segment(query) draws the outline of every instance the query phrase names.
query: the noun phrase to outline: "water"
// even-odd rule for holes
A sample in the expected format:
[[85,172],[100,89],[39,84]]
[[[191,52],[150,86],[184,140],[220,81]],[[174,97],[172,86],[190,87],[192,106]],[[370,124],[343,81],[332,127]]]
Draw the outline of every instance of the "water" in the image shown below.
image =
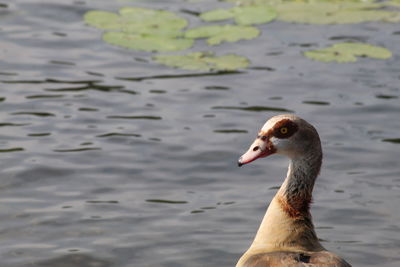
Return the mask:
[[[0,11],[0,109],[0,173],[0,254],[2,267],[31,266],[232,266],[250,244],[267,206],[286,174],[287,160],[276,155],[239,169],[235,161],[247,148],[266,119],[285,110],[292,110],[315,125],[321,136],[325,153],[323,169],[315,187],[312,211],[317,231],[325,247],[337,253],[356,266],[399,266],[400,231],[399,222],[400,171],[399,166],[400,110],[398,25],[381,23],[321,26],[299,25],[276,22],[261,26],[263,33],[258,39],[213,47],[217,53],[235,52],[250,58],[253,67],[237,73],[206,75],[167,68],[151,62],[151,54],[130,51],[107,45],[100,40],[100,31],[87,26],[82,21],[82,14],[91,9],[115,10],[126,5],[162,8],[177,12],[189,19],[192,26],[199,24],[199,18],[181,10],[202,11],[227,5],[216,1],[145,1],[1,0]],[[388,47],[395,55],[387,61],[363,59],[353,64],[327,64],[310,61],[301,55],[302,51],[332,44],[338,40],[361,40]],[[192,51],[208,50],[205,42],[197,42]]]

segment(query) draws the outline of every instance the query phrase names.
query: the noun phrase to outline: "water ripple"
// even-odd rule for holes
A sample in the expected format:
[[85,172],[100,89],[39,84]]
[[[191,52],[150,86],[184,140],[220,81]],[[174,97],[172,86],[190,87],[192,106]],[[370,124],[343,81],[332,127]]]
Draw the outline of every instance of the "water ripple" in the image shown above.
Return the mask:
[[157,199],[146,199],[146,202],[155,203],[172,204],[186,204],[189,202],[185,201],[175,200]]
[[21,147],[13,147],[15,148],[4,149],[0,149],[0,153],[4,153],[17,152],[24,151],[25,149]]
[[288,109],[276,107],[258,106],[249,106],[245,107],[235,106],[215,106],[211,108],[213,109],[217,109],[234,110],[239,110],[255,112],[271,111],[284,112],[289,112],[291,113],[295,111],[293,111]]
[[57,152],[63,152],[61,153],[70,152],[79,152],[88,151],[97,150],[101,150],[101,148],[99,147],[87,147],[85,148],[80,148],[64,149],[55,149],[52,151]]
[[125,119],[142,120],[160,120],[163,118],[159,116],[132,116],[114,115],[109,115],[111,116],[107,116],[107,118],[112,119]]
[[13,112],[15,113],[11,113],[11,115],[29,115],[41,117],[50,117],[55,116],[55,114],[47,112]]

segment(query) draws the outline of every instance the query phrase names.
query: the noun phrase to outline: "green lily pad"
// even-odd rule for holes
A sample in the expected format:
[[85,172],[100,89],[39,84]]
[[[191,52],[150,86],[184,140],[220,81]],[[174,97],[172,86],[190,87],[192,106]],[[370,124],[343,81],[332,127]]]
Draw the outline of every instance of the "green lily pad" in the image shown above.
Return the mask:
[[90,25],[105,30],[109,30],[103,36],[103,40],[111,44],[126,48],[152,52],[157,51],[161,52],[168,51],[174,51],[186,49],[192,46],[193,40],[189,39],[177,38],[183,35],[182,29],[187,26],[187,21],[171,12],[162,10],[156,10],[134,7],[124,7],[119,10],[119,14],[103,11],[96,10],[87,12],[84,16],[85,21]]
[[389,6],[393,6],[400,7],[400,0],[392,0],[385,3],[385,4]]
[[[340,3],[371,3],[377,1],[375,0],[224,0],[222,1],[234,3],[243,6],[253,6],[268,5],[273,6],[288,2],[309,3],[323,2]],[[395,1],[399,1],[397,0],[392,0]]]
[[156,51],[161,52],[174,51],[183,50],[191,47],[193,43],[192,39],[175,38],[165,37],[166,36],[150,35],[136,34],[121,32],[106,32],[103,36],[103,40],[110,44],[130,49],[152,52]]
[[171,12],[162,10],[157,10],[134,7],[124,7],[119,10],[119,14],[117,14],[110,12],[96,10],[87,12],[84,16],[85,22],[94,27],[105,30],[112,30],[130,33],[145,34],[174,37],[182,35],[181,30],[187,26],[187,21],[184,19]]
[[266,6],[240,6],[227,9],[217,9],[202,13],[200,16],[204,21],[217,21],[229,19],[233,17],[238,25],[243,25],[262,24],[267,23],[273,20],[277,17],[277,12],[272,7]]
[[357,57],[366,57],[378,59],[387,59],[391,57],[392,53],[388,49],[363,43],[339,43],[324,49],[307,51],[303,54],[307,57],[314,60],[325,62],[332,62],[334,61],[339,63],[352,62],[357,61]]
[[214,54],[209,52],[196,52],[183,55],[162,55],[154,56],[153,59],[157,62],[164,65],[183,69],[188,70],[215,71],[231,71],[243,68],[246,68],[249,64],[249,60],[244,57],[232,54],[225,55],[221,56],[214,56]]
[[[320,0],[309,0],[297,1],[293,0],[289,1],[277,0],[240,0],[240,4],[246,6],[257,6],[264,5],[274,7],[278,13],[278,20],[297,23],[324,24],[345,24],[358,23],[372,21],[400,22],[400,12],[391,10],[389,6],[396,6],[398,0],[393,0],[389,2],[381,2],[377,3],[372,0],[362,1],[364,0],[338,0],[334,1]],[[389,7],[385,11],[384,7]],[[230,0],[225,1],[234,2]]]
[[241,40],[249,40],[257,37],[261,33],[257,28],[250,26],[223,25],[214,25],[212,26],[205,26],[189,29],[185,34],[185,38],[208,38],[207,43],[210,45],[217,45],[223,42],[235,42]]
[[296,2],[286,2],[276,6],[276,8],[279,14],[278,19],[282,21],[300,23],[323,24],[348,24],[365,22],[370,21],[395,21],[398,14],[398,12],[394,12],[382,10],[382,5],[375,3],[363,3],[359,2],[351,3],[319,2],[308,3]]

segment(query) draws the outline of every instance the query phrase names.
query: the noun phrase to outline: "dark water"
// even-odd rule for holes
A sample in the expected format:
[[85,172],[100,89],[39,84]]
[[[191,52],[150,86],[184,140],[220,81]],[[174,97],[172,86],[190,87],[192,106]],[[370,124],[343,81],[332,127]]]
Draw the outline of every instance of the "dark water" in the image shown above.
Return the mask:
[[[255,40],[223,45],[212,48],[217,53],[237,53],[250,57],[252,68],[234,74],[204,75],[163,67],[150,61],[151,54],[125,50],[105,44],[100,40],[100,31],[85,25],[81,17],[87,10],[96,9],[115,11],[121,6],[132,5],[172,10],[189,19],[192,27],[200,23],[197,17],[181,10],[202,11],[227,5],[216,1],[192,1],[28,0],[0,0],[0,157],[0,259],[2,267],[31,266],[233,266],[250,244],[267,206],[286,173],[287,160],[276,155],[239,169],[235,161],[246,149],[265,120],[285,109],[293,111],[315,125],[320,132],[325,153],[323,170],[315,188],[313,214],[318,233],[325,247],[341,255],[355,266],[400,266],[400,230],[400,169],[399,165],[400,111],[400,45],[399,24],[369,23],[355,25],[313,26],[275,22],[262,26],[262,36]],[[395,56],[387,61],[363,59],[353,64],[327,64],[310,61],[301,55],[301,51],[330,45],[338,40],[359,40],[387,47]],[[197,42],[192,51],[209,50],[204,42]]]

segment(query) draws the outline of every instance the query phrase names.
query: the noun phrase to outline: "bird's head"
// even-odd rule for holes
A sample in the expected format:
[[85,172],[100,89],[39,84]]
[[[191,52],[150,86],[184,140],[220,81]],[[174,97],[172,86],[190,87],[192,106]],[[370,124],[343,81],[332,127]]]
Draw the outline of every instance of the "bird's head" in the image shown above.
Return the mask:
[[266,157],[273,154],[280,154],[288,156],[290,158],[294,158],[305,155],[309,152],[316,150],[320,150],[320,140],[317,132],[314,127],[307,122],[296,115],[288,114],[284,114],[275,116],[269,119],[260,130],[256,139],[250,147],[248,151],[239,158],[238,165],[241,166],[251,162],[259,158]]

